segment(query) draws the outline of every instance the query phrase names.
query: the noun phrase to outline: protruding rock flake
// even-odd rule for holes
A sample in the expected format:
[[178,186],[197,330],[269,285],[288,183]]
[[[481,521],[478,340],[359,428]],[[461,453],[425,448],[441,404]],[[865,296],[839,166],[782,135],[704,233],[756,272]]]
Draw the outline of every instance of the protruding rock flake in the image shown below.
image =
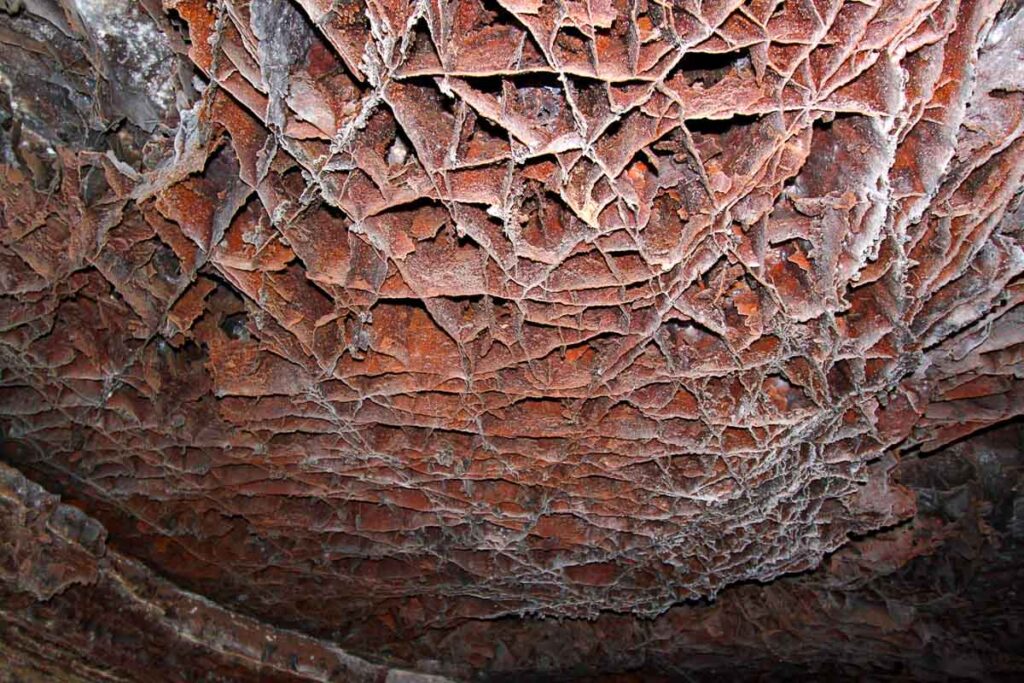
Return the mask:
[[[169,609],[141,637],[148,647],[172,631],[176,657],[201,647],[222,680],[344,680],[615,673],[660,658],[658,675],[713,666],[768,672],[773,651],[790,663],[858,660],[820,646],[830,618],[850,626],[841,639],[910,631],[927,610],[884,583],[922,557],[940,557],[942,544],[989,513],[1006,517],[990,534],[1019,542],[1023,506],[993,476],[1021,478],[1021,463],[1002,453],[1024,413],[1024,13],[1019,0],[783,0],[689,3],[635,0],[589,2],[333,0],[32,0],[0,17],[0,423],[3,449],[0,467],[0,533],[21,543],[0,553],[0,597],[41,602],[60,620],[109,593],[130,612]],[[935,670],[962,677],[1009,672],[1024,661],[990,653],[960,670],[940,655]],[[896,611],[884,617],[830,606],[832,597],[869,591]],[[298,654],[256,652],[246,638],[281,632]],[[25,621],[9,654],[22,670],[32,631]],[[557,665],[560,627],[581,645]],[[54,663],[89,681],[86,659]],[[51,537],[53,558],[22,542]],[[195,620],[171,605],[195,605],[210,614]],[[943,472],[970,469],[955,492]],[[776,633],[818,642],[804,650]]]

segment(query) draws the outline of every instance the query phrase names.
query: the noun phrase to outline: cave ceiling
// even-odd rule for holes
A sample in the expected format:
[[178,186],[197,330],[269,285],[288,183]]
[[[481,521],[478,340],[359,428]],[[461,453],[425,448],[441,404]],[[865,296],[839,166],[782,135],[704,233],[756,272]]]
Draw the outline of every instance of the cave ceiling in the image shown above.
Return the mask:
[[1024,668],[1024,569],[1024,10],[1019,0],[547,1],[531,0],[4,0],[0,8],[0,523],[0,652],[15,680],[43,671],[72,680],[136,680],[173,655],[167,680],[405,680],[632,675],[643,681],[705,673],[918,677],[1010,677]]

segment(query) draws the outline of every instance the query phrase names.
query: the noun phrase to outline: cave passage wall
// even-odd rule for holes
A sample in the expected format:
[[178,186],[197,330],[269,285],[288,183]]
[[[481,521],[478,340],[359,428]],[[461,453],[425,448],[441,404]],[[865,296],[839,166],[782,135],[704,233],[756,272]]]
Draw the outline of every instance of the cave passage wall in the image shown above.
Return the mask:
[[[737,634],[780,615],[789,600],[824,605],[837,590],[854,604],[885,581],[965,543],[964,562],[1000,586],[1014,570],[1024,506],[1014,492],[1024,391],[1024,13],[1018,0],[595,2],[336,0],[21,0],[0,12],[0,416],[5,461],[104,529],[103,548],[268,629],[290,629],[373,660],[445,675],[606,673],[655,662],[666,675],[704,642],[734,641],[752,670],[770,670],[770,627]],[[1012,639],[984,646],[997,611],[966,578],[954,591],[979,619],[935,642],[976,644],[962,676],[1013,670]],[[824,606],[789,628],[809,645],[778,645],[787,662],[826,661],[837,652],[813,647]],[[562,665],[543,662],[558,626],[610,648]],[[939,649],[912,660],[916,671],[960,671]],[[898,631],[916,624],[916,604],[888,614]],[[707,667],[729,665],[729,653],[709,646]],[[1004,603],[1006,623],[1021,626],[1015,595]],[[958,458],[960,478],[944,478],[944,458]],[[706,635],[684,635],[690,617]]]

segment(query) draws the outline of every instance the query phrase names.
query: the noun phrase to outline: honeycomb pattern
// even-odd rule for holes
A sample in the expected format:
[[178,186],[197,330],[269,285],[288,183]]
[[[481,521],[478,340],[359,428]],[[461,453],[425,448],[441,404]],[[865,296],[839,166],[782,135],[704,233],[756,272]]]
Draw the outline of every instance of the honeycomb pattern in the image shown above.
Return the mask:
[[[796,0],[681,2],[422,2],[170,0],[165,8],[188,32],[178,45],[203,75],[165,159],[149,167],[109,154],[58,149],[63,171],[47,193],[18,165],[6,165],[0,181],[4,309],[2,413],[19,462],[76,495],[110,529],[111,540],[192,587],[274,621],[332,634],[363,620],[362,646],[397,628],[512,615],[591,617],[607,609],[653,616],[682,600],[712,596],[725,585],[809,569],[853,535],[893,524],[913,513],[912,495],[890,480],[899,447],[941,443],[1021,412],[1020,361],[1022,130],[1021,18],[996,2]],[[982,402],[988,412],[965,424],[961,411]]]

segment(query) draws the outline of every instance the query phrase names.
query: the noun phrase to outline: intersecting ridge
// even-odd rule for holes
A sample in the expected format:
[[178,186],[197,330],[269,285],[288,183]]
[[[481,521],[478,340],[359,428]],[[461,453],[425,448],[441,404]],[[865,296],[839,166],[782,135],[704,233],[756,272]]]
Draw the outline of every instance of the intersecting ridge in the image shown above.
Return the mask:
[[[14,460],[56,489],[71,489],[110,530],[110,540],[190,587],[254,614],[368,647],[395,615],[440,627],[470,618],[528,615],[590,618],[607,609],[654,617],[679,601],[713,596],[726,585],[810,569],[852,536],[894,524],[914,513],[913,495],[890,477],[902,448],[933,448],[1022,412],[1022,176],[1024,172],[1024,14],[993,0],[826,0],[663,2],[165,0],[166,15],[132,8],[122,17],[159,35],[134,60],[140,87],[115,93],[146,158],[118,155],[118,147],[50,146],[43,113],[26,123],[20,153],[37,163],[5,159],[0,184],[3,330],[0,339],[3,420]],[[63,5],[100,48],[119,39],[116,0],[78,0]]]

